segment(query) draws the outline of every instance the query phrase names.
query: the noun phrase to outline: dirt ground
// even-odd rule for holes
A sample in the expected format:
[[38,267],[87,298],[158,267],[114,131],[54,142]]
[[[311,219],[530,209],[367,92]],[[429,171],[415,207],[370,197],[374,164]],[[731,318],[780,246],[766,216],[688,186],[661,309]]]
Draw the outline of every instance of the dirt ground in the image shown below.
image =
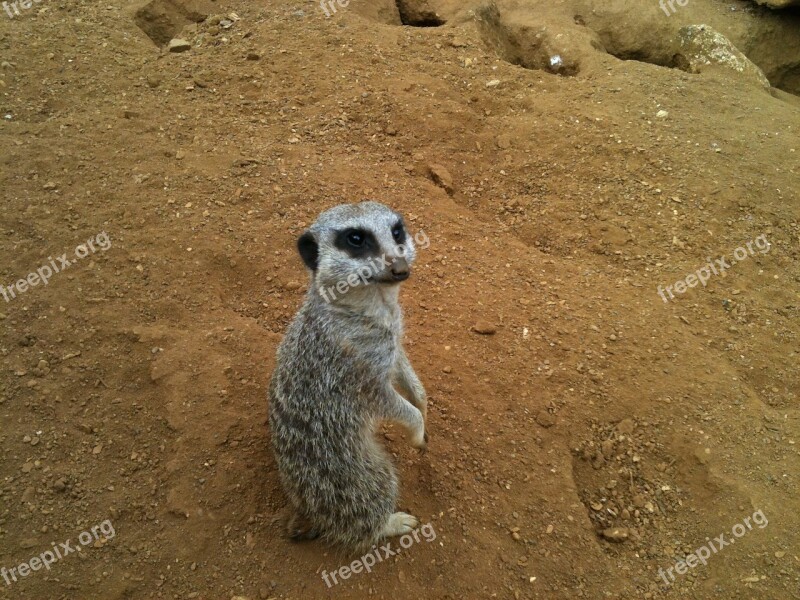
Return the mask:
[[[772,13],[749,2],[692,1],[669,17],[652,1],[499,3],[499,21],[469,2],[442,2],[414,25],[401,25],[393,4],[353,2],[327,18],[317,1],[231,0],[180,2],[207,18],[178,32],[167,0],[152,13],[123,0],[42,0],[12,18],[0,11],[0,282],[5,290],[48,265],[50,281],[14,287],[0,303],[0,568],[17,570],[17,581],[0,579],[0,599],[463,598],[800,599],[800,99],[800,70],[780,58],[798,50],[800,14]],[[266,393],[277,344],[302,299],[308,281],[294,241],[324,208],[369,197],[403,211],[410,230],[430,237],[401,296],[406,316],[408,352],[429,392],[429,451],[421,456],[393,426],[383,432],[403,485],[400,508],[416,515],[437,535],[329,588],[321,577],[356,559],[314,542],[294,545],[283,537],[285,503],[270,450]],[[752,42],[774,89],[770,90],[723,68],[687,73],[600,30],[605,23],[655,36],[702,9],[739,44],[746,19],[763,19],[780,52]],[[674,565],[723,533],[730,543],[681,575]],[[35,572],[33,559],[69,540],[80,549]],[[682,293],[676,283],[719,259],[728,265]],[[565,40],[564,71],[537,64]],[[191,43],[184,53],[163,49],[172,36]],[[530,63],[514,55],[527,49],[537,50]],[[796,41],[781,42],[777,21]]]

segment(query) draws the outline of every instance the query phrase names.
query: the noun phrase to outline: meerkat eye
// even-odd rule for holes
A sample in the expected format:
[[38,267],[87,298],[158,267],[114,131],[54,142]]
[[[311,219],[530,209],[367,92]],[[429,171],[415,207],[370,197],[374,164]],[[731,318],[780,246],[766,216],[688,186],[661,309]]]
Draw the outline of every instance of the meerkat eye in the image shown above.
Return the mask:
[[353,230],[348,233],[346,237],[348,244],[355,248],[360,248],[364,246],[366,239],[365,235],[361,231]]
[[391,233],[392,233],[393,238],[396,243],[401,244],[405,241],[405,231],[402,222],[398,222],[392,229]]

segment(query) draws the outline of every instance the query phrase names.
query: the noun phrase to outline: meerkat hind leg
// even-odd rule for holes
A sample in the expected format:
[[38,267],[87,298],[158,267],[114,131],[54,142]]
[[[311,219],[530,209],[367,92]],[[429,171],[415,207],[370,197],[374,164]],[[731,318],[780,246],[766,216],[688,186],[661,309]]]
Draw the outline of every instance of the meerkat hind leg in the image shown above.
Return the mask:
[[409,533],[419,526],[419,520],[415,517],[406,513],[400,512],[396,512],[391,515],[388,520],[381,535],[383,537],[393,537],[403,535]]

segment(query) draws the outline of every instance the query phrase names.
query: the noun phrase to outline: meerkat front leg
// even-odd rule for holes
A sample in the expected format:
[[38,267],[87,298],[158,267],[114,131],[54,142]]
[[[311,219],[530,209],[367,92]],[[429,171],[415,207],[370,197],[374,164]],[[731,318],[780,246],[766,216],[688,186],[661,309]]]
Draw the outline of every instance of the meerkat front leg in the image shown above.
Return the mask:
[[402,347],[400,347],[394,370],[394,382],[413,405],[421,411],[425,420],[427,417],[427,397],[425,389],[413,368],[407,355]]
[[411,435],[411,445],[421,450],[426,450],[428,436],[425,429],[425,420],[423,412],[402,396],[389,384],[384,398],[379,407],[379,415],[382,419],[398,422],[406,428]]

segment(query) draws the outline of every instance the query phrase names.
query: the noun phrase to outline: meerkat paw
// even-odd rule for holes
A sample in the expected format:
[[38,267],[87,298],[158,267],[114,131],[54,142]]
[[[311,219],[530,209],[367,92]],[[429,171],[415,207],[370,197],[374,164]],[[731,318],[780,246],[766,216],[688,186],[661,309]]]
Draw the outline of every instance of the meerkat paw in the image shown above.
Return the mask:
[[400,512],[396,512],[391,515],[383,531],[382,537],[393,537],[403,535],[411,532],[419,526],[419,520],[415,517],[406,513]]
[[422,453],[427,452],[428,436],[427,431],[422,430],[421,434],[415,435],[412,441],[411,445]]

